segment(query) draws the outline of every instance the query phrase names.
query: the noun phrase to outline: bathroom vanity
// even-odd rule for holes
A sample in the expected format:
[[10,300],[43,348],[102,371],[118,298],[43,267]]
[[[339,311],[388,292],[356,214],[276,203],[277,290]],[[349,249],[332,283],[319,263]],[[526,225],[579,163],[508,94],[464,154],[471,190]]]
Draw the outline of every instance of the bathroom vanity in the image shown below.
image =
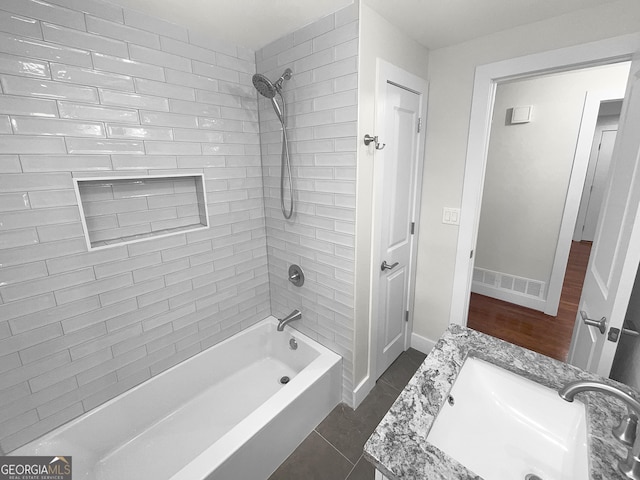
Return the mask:
[[[376,480],[428,480],[481,479],[498,480],[502,477],[481,477],[454,457],[443,452],[432,443],[429,436],[439,413],[453,404],[455,395],[450,395],[453,386],[468,356],[500,367],[507,377],[514,373],[520,377],[535,382],[535,388],[541,386],[554,394],[568,383],[578,380],[595,380],[619,387],[630,394],[636,399],[640,399],[640,393],[633,391],[628,387],[550,358],[458,325],[451,325],[439,341],[368,440],[364,450],[365,457],[376,467]],[[626,405],[617,399],[601,393],[584,392],[574,398],[584,404],[586,431],[583,430],[586,444],[585,467],[582,474],[575,473],[581,469],[569,468],[570,474],[554,478],[579,479],[628,479],[618,469],[618,459],[626,457],[627,448],[613,436],[612,430],[627,413]],[[562,406],[563,399],[557,404],[543,405],[538,403],[543,424],[553,413],[554,405]],[[538,468],[534,461],[530,473],[524,472],[520,478],[545,479],[540,473],[545,468]],[[478,448],[470,444],[472,434],[460,434],[459,442],[468,444],[470,449]],[[556,442],[559,449],[572,449],[574,445],[566,445],[562,439]],[[500,463],[502,454],[496,452],[492,462]],[[485,426],[488,438],[492,432]],[[508,406],[509,398],[501,398]],[[555,425],[555,420],[548,420]]]

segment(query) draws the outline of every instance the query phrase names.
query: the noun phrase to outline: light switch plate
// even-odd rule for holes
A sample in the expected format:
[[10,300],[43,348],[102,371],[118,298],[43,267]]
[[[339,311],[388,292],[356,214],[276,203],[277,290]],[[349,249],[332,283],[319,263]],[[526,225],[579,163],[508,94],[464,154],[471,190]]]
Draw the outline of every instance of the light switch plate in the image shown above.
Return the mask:
[[459,225],[460,217],[460,208],[443,207],[443,212],[442,223],[446,224],[455,225]]

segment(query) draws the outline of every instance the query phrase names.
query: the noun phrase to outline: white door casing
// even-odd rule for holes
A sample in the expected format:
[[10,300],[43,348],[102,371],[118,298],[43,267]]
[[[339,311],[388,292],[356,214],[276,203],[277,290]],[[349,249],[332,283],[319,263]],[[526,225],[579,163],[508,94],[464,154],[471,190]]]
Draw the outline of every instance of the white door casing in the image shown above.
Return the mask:
[[[418,209],[422,175],[422,160],[424,153],[424,125],[418,133],[418,121],[426,115],[426,82],[378,58],[378,79],[376,103],[376,133],[383,148],[375,151],[374,182],[374,220],[372,246],[371,345],[372,354],[370,366],[371,377],[374,382],[403,350],[408,349],[412,320],[406,315],[412,303],[416,261],[416,237],[417,229],[416,220],[419,216]],[[381,265],[385,261],[394,268],[382,270]]]
[[581,241],[593,241],[595,237],[595,231],[602,201],[605,191],[609,167],[617,131],[617,126],[601,126],[597,127],[593,142],[586,182],[581,201],[574,239]]
[[[637,133],[640,129],[640,59],[632,63],[630,77],[622,112],[620,126],[614,148],[608,183],[596,229],[595,238],[587,270],[569,354],[569,362],[583,369],[608,377],[611,369],[617,346],[617,338],[613,341],[606,340],[612,328],[621,331],[640,260],[640,220],[638,206],[640,202],[640,137]],[[581,310],[592,320],[606,319],[606,330],[602,334],[595,326],[585,325],[580,314]]]
[[[578,215],[572,239],[575,241],[581,241],[581,230],[584,223],[584,219],[586,212],[586,206],[583,207],[586,185],[592,181],[594,171],[592,159],[596,146],[596,139],[601,129],[606,128],[614,127],[617,133],[619,122],[619,113],[615,121],[607,121],[601,124],[598,116],[601,106],[604,102],[616,100],[622,102],[626,90],[614,89],[603,91],[593,91],[587,92],[583,114],[583,120],[581,123],[576,150],[576,156],[588,157],[585,185],[581,194]],[[589,118],[584,119],[585,114],[594,119],[595,123],[592,130],[591,125],[587,127],[584,120],[589,121]],[[587,145],[587,139],[591,134],[591,139]]]
[[546,295],[544,313],[551,316],[557,316],[572,241],[589,164],[589,158],[592,144],[595,133],[600,106],[603,101],[615,99],[621,99],[625,96],[624,88],[614,88],[606,90],[587,91],[576,148],[572,170],[570,177],[553,264]]
[[[613,38],[502,61],[477,67],[475,76],[465,170],[458,241],[456,256],[450,314],[450,322],[466,325],[468,312],[474,259],[472,254],[476,244],[479,220],[479,208],[482,195],[488,145],[488,135],[496,83],[501,80],[541,74],[570,69],[629,60],[635,52],[640,50],[640,34],[630,34]],[[593,133],[588,139],[589,148],[593,137]],[[573,231],[573,224],[571,224],[569,236]]]

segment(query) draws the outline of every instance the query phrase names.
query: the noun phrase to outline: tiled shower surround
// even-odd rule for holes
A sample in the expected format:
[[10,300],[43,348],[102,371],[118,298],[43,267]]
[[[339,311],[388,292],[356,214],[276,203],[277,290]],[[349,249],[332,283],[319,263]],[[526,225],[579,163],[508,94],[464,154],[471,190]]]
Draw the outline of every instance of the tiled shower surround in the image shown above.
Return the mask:
[[[292,164],[295,205],[295,214],[287,221],[281,211],[280,196],[281,127],[269,100],[260,97],[259,105],[269,268],[272,313],[280,318],[297,308],[303,312],[301,331],[343,356],[343,394],[347,403],[352,390],[352,354],[354,315],[354,274],[357,103],[358,14],[357,3],[318,21],[263,48],[256,53],[258,71],[275,81],[287,67],[293,71],[292,79],[283,83],[283,93],[287,108],[287,126]],[[293,286],[287,279],[288,266],[293,263],[300,265],[305,273],[305,284],[301,287]],[[284,195],[288,198],[287,182]]]
[[[281,315],[293,308],[302,308],[305,318],[300,328],[345,357],[345,389],[351,389],[355,186],[357,11],[353,6],[319,21],[267,47],[257,54],[258,69],[277,79],[286,64],[294,70],[294,78],[286,85],[297,203],[294,222],[285,222],[279,212],[279,135],[277,121],[264,102],[260,103],[264,157],[261,165],[257,98],[250,79],[257,67],[254,52],[191,32],[181,27],[97,0],[2,0],[0,8],[0,447],[6,453],[125,391],[270,314]],[[71,177],[170,175],[204,173],[209,213],[210,229],[87,252]],[[307,285],[298,291],[286,281],[285,267],[296,260],[307,273]],[[177,218],[181,195],[174,190],[175,200],[162,198],[166,218]]]
[[[271,312],[280,318],[296,308],[302,310],[303,320],[299,329],[322,344],[343,356],[343,398],[348,404],[353,387],[352,364],[355,225],[358,29],[357,3],[278,40],[256,52],[258,71],[275,81],[287,67],[293,71],[292,79],[283,83],[283,93],[287,108],[287,122],[293,177],[295,212],[290,220],[285,219],[280,209],[280,179],[281,127],[270,101],[260,97],[260,134],[264,183],[271,300]],[[287,281],[287,269],[293,263],[300,265],[305,273],[305,285],[297,288]],[[287,182],[284,195],[288,198]]]

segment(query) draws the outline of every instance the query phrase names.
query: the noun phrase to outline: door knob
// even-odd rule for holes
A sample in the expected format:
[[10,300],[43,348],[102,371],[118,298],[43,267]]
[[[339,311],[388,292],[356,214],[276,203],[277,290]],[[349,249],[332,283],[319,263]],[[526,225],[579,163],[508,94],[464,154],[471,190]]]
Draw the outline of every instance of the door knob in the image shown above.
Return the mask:
[[580,315],[584,323],[587,325],[593,326],[598,328],[601,334],[604,334],[606,330],[606,317],[603,317],[599,320],[590,319],[585,311],[580,311]]
[[399,265],[399,262],[396,262],[391,265],[387,264],[386,260],[385,262],[384,260],[381,265],[381,271],[390,270],[394,268],[398,265]]

